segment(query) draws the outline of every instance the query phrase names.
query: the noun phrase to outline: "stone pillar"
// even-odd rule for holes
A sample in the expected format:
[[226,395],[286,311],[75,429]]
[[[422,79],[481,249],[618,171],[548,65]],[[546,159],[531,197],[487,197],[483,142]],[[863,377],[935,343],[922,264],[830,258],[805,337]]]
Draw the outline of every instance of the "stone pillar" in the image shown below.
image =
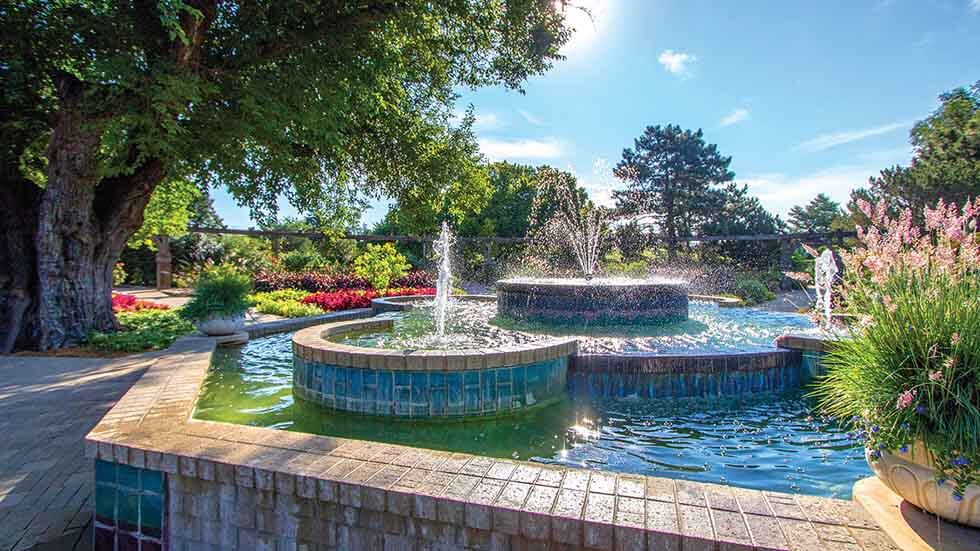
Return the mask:
[[153,238],[154,243],[157,247],[156,260],[156,288],[160,290],[172,288],[172,258],[170,250],[170,237],[165,235],[160,235]]

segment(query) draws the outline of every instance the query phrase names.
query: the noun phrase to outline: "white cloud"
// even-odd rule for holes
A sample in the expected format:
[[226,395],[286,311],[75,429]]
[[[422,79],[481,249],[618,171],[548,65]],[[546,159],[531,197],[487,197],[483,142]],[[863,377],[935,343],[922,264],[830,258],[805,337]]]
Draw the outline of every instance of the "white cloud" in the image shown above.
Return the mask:
[[678,52],[669,49],[662,52],[658,58],[658,62],[669,72],[676,75],[684,77],[690,75],[689,65],[697,61],[697,57],[693,54]]
[[540,119],[531,113],[523,109],[518,109],[519,114],[529,123],[536,126],[540,126],[545,123]]
[[748,120],[750,115],[748,109],[742,108],[738,108],[720,120],[720,125],[723,127],[727,127],[743,121]]
[[523,160],[552,159],[562,157],[564,153],[564,148],[561,142],[553,138],[535,139],[521,139],[505,140],[493,138],[480,138],[478,142],[481,152],[492,160]]
[[794,149],[809,152],[818,152],[849,143],[884,134],[908,127],[911,123],[907,121],[901,121],[877,127],[823,134],[797,145]]
[[971,11],[975,13],[980,13],[980,0],[971,0],[969,6]]
[[570,166],[566,169],[576,177],[578,185],[582,187],[596,205],[611,208],[615,206],[615,200],[612,191],[623,188],[623,183],[613,175],[613,168],[606,159],[600,157],[593,160],[591,174],[583,175]]
[[[473,126],[474,130],[492,130],[501,128],[506,126],[506,122],[497,114],[493,112],[482,113],[474,111],[474,122]],[[453,124],[460,124],[466,114],[464,110],[456,109],[453,113],[450,119]]]
[[869,177],[878,175],[881,169],[896,164],[908,163],[911,153],[909,147],[903,147],[879,151],[861,155],[856,163],[826,168],[811,173],[793,176],[782,173],[762,173],[739,179],[738,183],[747,185],[750,193],[757,196],[768,210],[785,218],[788,212],[793,206],[807,203],[819,193],[825,193],[832,199],[844,205],[850,200],[850,192],[854,189],[867,186]]

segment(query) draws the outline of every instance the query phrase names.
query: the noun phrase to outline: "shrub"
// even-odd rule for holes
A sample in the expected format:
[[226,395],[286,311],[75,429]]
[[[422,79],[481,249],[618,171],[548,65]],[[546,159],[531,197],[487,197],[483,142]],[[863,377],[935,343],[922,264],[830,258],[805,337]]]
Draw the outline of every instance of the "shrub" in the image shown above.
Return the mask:
[[177,338],[192,331],[194,327],[174,310],[145,309],[144,310],[119,312],[116,317],[120,324],[120,331],[112,333],[94,333],[89,337],[88,344],[96,349],[117,352],[137,352],[167,348]]
[[249,300],[258,312],[286,317],[303,317],[321,314],[322,312],[317,306],[300,302],[311,293],[298,290],[280,290],[269,292],[261,292],[250,295]]
[[161,310],[165,310],[170,309],[168,305],[151,301],[143,300],[138,299],[134,296],[126,294],[113,294],[111,298],[112,304],[112,308],[114,312],[122,312],[146,310],[150,309]]
[[980,284],[980,245],[976,231],[980,206],[980,199],[960,210],[940,202],[935,210],[925,209],[925,229],[914,226],[912,213],[906,209],[896,220],[888,217],[883,203],[874,208],[862,200],[858,205],[872,223],[869,229],[858,228],[859,249],[843,254],[846,270],[842,292],[847,311],[861,318],[847,339],[835,342],[823,360],[829,373],[817,383],[815,394],[826,412],[851,421],[857,438],[863,439],[873,461],[884,451],[905,451],[916,442],[922,442],[935,462],[938,483],[950,478],[955,483],[954,496],[959,496],[967,485],[980,483],[980,440],[977,436],[980,425]]
[[249,304],[247,300],[251,285],[249,277],[241,273],[231,266],[221,265],[204,271],[197,283],[193,297],[180,311],[182,316],[186,319],[197,321],[205,319],[211,316],[229,316],[239,314],[247,310]]
[[113,282],[113,286],[117,286],[122,285],[125,281],[127,276],[123,262],[116,262],[113,268],[112,276]]
[[390,286],[396,288],[426,288],[435,286],[435,276],[431,273],[424,270],[416,269],[412,269],[405,275],[394,279],[390,282]]
[[354,274],[369,281],[372,287],[377,290],[387,289],[392,280],[405,276],[410,266],[405,256],[399,253],[391,243],[369,244],[364,252],[354,260]]
[[314,250],[297,250],[289,252],[282,257],[282,265],[285,270],[289,272],[304,272],[312,270],[322,269],[326,265],[326,261],[319,253]]
[[753,278],[745,278],[736,282],[735,289],[735,294],[748,306],[759,304],[773,299],[775,296],[763,282]]

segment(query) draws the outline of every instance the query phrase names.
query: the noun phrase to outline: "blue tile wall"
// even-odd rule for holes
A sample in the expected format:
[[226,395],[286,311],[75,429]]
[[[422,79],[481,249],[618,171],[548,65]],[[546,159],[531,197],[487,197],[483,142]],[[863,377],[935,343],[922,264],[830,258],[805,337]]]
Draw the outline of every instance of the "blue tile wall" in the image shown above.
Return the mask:
[[806,353],[801,354],[750,354],[721,356],[717,358],[674,358],[668,357],[633,359],[619,359],[619,365],[592,358],[577,359],[568,374],[568,387],[571,395],[616,399],[635,396],[643,399],[728,396],[765,392],[775,392],[801,387],[823,372],[820,363],[820,353]]
[[424,371],[382,370],[324,365],[294,356],[294,394],[300,398],[335,409],[375,415],[392,415],[404,417],[451,417],[499,415],[559,399],[566,391],[569,359],[565,357],[538,363],[477,370],[454,371]]
[[94,550],[99,551],[121,551],[126,550],[157,551],[165,548],[164,543],[166,519],[165,475],[161,472],[141,469],[96,459],[95,472],[96,484],[95,493]]

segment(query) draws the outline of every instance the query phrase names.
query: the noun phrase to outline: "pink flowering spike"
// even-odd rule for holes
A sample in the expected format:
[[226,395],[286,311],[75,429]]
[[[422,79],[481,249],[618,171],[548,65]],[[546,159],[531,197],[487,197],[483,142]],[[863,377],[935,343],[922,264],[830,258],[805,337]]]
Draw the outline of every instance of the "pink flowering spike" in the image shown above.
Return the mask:
[[917,392],[913,389],[907,390],[901,393],[897,399],[896,404],[896,409],[904,409],[910,406],[914,401]]
[[929,377],[930,381],[937,382],[942,380],[943,376],[943,375],[942,371],[936,370],[929,372]]

